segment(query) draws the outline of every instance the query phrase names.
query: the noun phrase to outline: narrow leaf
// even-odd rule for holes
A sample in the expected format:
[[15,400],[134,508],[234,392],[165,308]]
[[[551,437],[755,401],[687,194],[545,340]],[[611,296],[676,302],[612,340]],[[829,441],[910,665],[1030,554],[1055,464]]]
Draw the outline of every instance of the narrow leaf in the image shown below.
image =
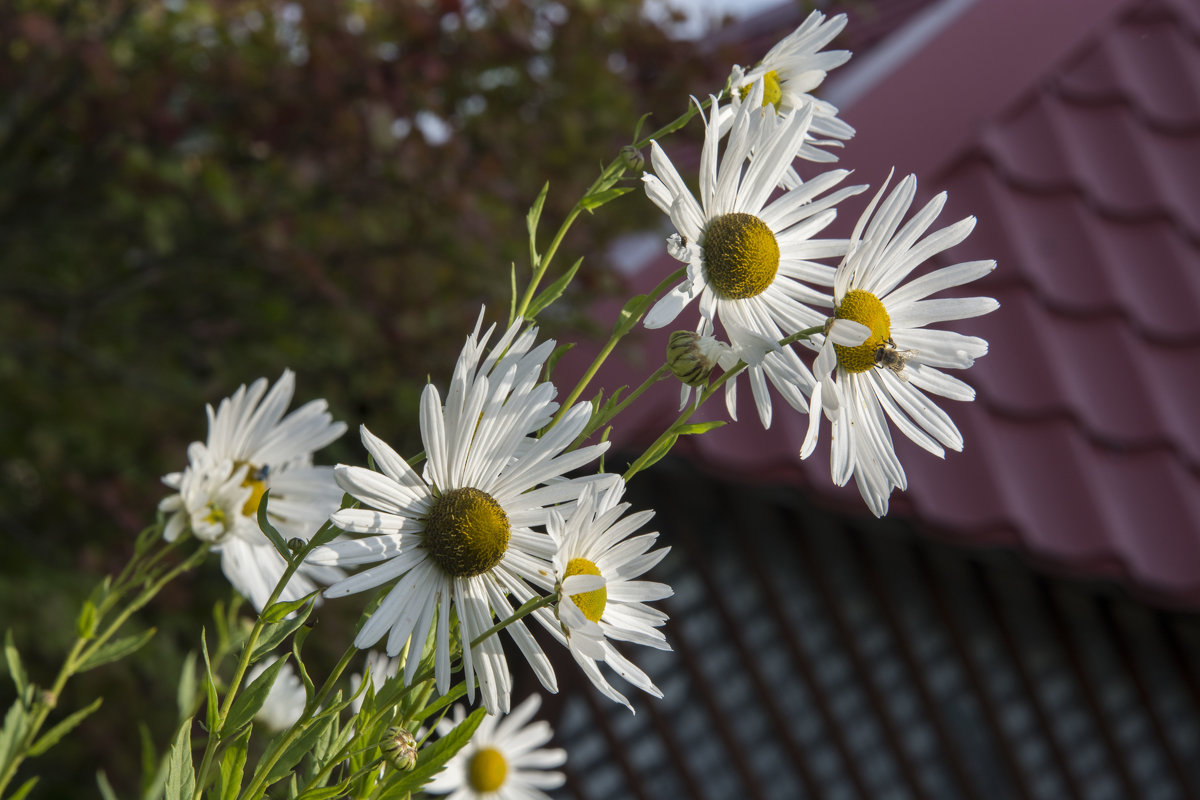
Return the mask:
[[602,191],[596,192],[584,198],[580,201],[580,206],[591,213],[597,208],[619,197],[632,191],[634,187],[624,186],[613,186]]
[[18,651],[15,645],[11,629],[6,631],[4,648],[6,660],[10,675],[16,688],[17,696],[23,696],[29,685]]
[[[268,623],[276,623],[284,619],[305,605],[313,601],[321,590],[317,590],[301,598],[290,601],[279,601],[268,606],[262,613],[262,619]],[[312,611],[311,607],[302,615],[296,615],[301,617],[301,622]]]
[[633,328],[644,313],[648,305],[649,299],[647,295],[636,295],[626,302],[619,314],[618,320],[614,328],[614,334],[624,335]]
[[267,510],[270,491],[269,488],[263,495],[257,511],[257,522],[260,529],[284,559],[290,562],[294,557],[286,542],[268,520]]
[[727,421],[721,420],[715,420],[706,422],[686,424],[676,428],[676,432],[680,435],[695,435],[702,434],[725,425]]
[[215,677],[213,673],[210,657],[208,652],[205,634],[202,630],[202,653],[205,665],[206,721],[206,726],[210,734],[217,732],[220,711]]
[[236,800],[241,790],[242,783],[247,756],[248,743],[253,727],[249,725],[243,733],[238,735],[228,746],[225,751],[219,766],[220,783],[221,789],[219,797],[223,800]]
[[94,637],[99,618],[99,613],[95,604],[90,599],[85,601],[76,621],[76,630],[79,637],[86,640]]
[[511,325],[514,320],[516,308],[518,291],[517,287],[516,270],[515,262],[510,262],[510,303],[509,324]]
[[223,730],[231,732],[236,731],[251,720],[258,711],[262,708],[279,672],[288,659],[286,655],[277,659],[239,694],[226,720]]
[[71,714],[40,737],[30,748],[28,752],[29,756],[39,756],[55,744],[85,719],[97,710],[103,702],[103,698],[97,698],[90,705]]
[[337,722],[337,713],[328,710],[321,715],[311,720],[302,734],[295,739],[267,774],[266,785],[269,785],[289,775],[303,756],[313,750],[317,742],[325,735],[328,728]]
[[467,744],[486,713],[485,709],[480,706],[450,732],[420,751],[416,767],[397,782],[389,787],[383,798],[402,797],[407,793],[420,789],[435,775],[441,771],[447,762]]
[[335,526],[330,521],[326,521],[318,530],[310,540],[310,543],[315,547],[327,544],[337,538],[343,532]]
[[571,282],[581,266],[583,258],[579,257],[566,272],[545,289],[533,300],[525,314],[525,318],[532,319],[545,308],[561,297],[565,289]]
[[105,664],[125,658],[138,650],[151,640],[156,632],[156,628],[150,628],[139,633],[111,641],[96,649],[81,662],[77,671],[81,673]]
[[29,715],[20,697],[10,706],[5,718],[4,726],[0,730],[0,766],[7,765],[16,756],[28,729]]
[[536,232],[548,193],[550,183],[546,181],[526,216],[532,270],[536,270],[539,265],[540,257],[537,253],[536,240]]
[[191,800],[195,787],[195,778],[191,742],[192,718],[183,722],[172,746],[168,761],[167,777],[165,788],[165,800]]
[[415,722],[420,722],[437,713],[464,695],[466,690],[465,683],[460,682],[455,684],[447,694],[439,697],[431,703],[427,704],[424,708],[415,712],[412,718]]
[[104,771],[99,769],[96,776],[97,786],[101,794],[102,800],[119,800],[116,794],[108,780]]
[[194,650],[186,655],[181,672],[176,696],[179,719],[190,717],[196,710],[196,654]]
[[345,795],[346,791],[345,787],[339,784],[334,786],[314,788],[306,790],[298,796],[298,800],[328,800]]
[[294,618],[284,620],[265,627],[251,656],[250,663],[256,663],[269,653],[276,649],[286,638],[303,625],[312,609],[310,608],[303,614],[297,614]]
[[39,780],[39,776],[34,776],[25,781],[16,792],[9,796],[8,800],[23,800],[28,796]]

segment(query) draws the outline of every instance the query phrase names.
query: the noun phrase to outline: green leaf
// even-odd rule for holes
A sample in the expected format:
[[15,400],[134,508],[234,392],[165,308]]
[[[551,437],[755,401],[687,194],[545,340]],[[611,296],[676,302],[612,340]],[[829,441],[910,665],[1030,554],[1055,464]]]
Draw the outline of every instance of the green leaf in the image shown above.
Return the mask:
[[[315,547],[327,544],[336,538],[344,532],[335,526],[331,521],[326,521],[318,530],[310,540],[310,543]],[[353,501],[352,497],[348,497]]]
[[525,314],[525,318],[532,319],[545,308],[561,297],[565,289],[571,282],[581,266],[583,258],[579,257],[566,272],[535,297]]
[[420,751],[416,767],[410,772],[406,774],[396,783],[391,785],[381,798],[399,798],[424,786],[431,778],[442,770],[447,762],[467,744],[485,715],[487,711],[480,706],[450,732]]
[[250,663],[256,663],[264,658],[269,653],[273,651],[290,635],[303,625],[311,612],[311,606],[306,612],[265,627],[251,656]]
[[254,726],[248,726],[245,730],[229,743],[219,764],[220,790],[219,797],[223,800],[236,800],[241,790],[242,782],[247,757],[248,743]]
[[267,509],[270,492],[269,488],[262,496],[257,512],[257,522],[260,529],[284,559],[290,563],[294,556],[286,542],[268,520]]
[[266,779],[267,786],[291,774],[294,768],[304,755],[313,750],[318,740],[325,736],[327,729],[337,723],[337,709],[328,709],[319,716],[315,717],[307,723],[305,730],[287,748],[268,773]]
[[438,713],[444,708],[450,705],[464,695],[466,691],[465,683],[459,682],[454,685],[446,695],[441,696],[431,703],[427,704],[424,708],[414,713],[412,719],[416,722],[420,722]]
[[641,470],[645,470],[657,463],[668,454],[677,442],[678,435],[672,434],[648,452]]
[[345,787],[339,784],[334,786],[314,788],[306,790],[298,796],[298,800],[327,800],[344,795],[346,791]]
[[300,630],[293,639],[292,646],[292,652],[296,662],[297,671],[305,688],[306,698],[306,702],[311,701],[315,694],[315,685],[308,672],[306,666],[301,658],[301,650],[304,641],[313,629],[305,627]]
[[652,112],[647,112],[640,117],[635,127],[635,130],[632,138],[634,142],[639,141],[641,131],[646,121],[652,116]]
[[269,666],[239,694],[223,726],[223,731],[234,732],[252,720],[254,716],[262,707],[272,687],[279,672],[289,658],[285,655],[277,659]]
[[95,604],[90,599],[85,601],[76,621],[76,630],[79,637],[86,640],[89,640],[94,637],[99,618],[99,613]]
[[20,658],[19,653],[15,645],[11,629],[6,630],[4,650],[9,673],[14,683],[18,696],[23,696],[29,687],[29,683]]
[[41,755],[60,740],[68,733],[99,708],[103,701],[103,697],[99,697],[88,706],[75,712],[57,724],[37,740],[30,748],[28,753],[31,757]]
[[167,764],[165,759],[160,761],[156,751],[154,738],[145,722],[138,722],[138,729],[140,744],[140,753],[142,797],[148,799],[161,797],[165,783]]
[[[320,593],[319,589],[297,600],[275,602],[263,610],[261,617],[267,623],[278,623],[303,606],[310,603]],[[305,613],[297,615],[302,621],[311,613],[311,606]]]
[[591,194],[581,200],[579,205],[585,210],[591,212],[609,202],[623,195],[633,191],[633,187],[625,186],[614,186]]
[[540,257],[537,253],[536,240],[536,232],[549,189],[548,180],[544,185],[527,214],[526,218],[532,269],[536,271],[540,263]]
[[39,780],[39,776],[33,776],[24,782],[18,790],[8,797],[8,800],[23,800],[28,796]]
[[101,794],[102,800],[119,800],[116,794],[108,780],[104,771],[99,769],[96,776],[97,786]]
[[192,718],[183,722],[175,739],[169,756],[165,792],[165,800],[191,800],[195,787],[195,778],[191,742]]
[[649,300],[647,295],[636,295],[626,302],[619,314],[618,320],[614,328],[614,335],[622,336],[632,330],[647,308]]
[[125,658],[138,650],[151,640],[156,632],[156,628],[150,628],[139,633],[111,641],[91,652],[78,666],[77,672],[81,673],[105,664]]
[[676,433],[680,435],[698,435],[723,426],[727,424],[725,420],[716,420],[707,422],[695,423],[682,425],[676,428]]
[[206,722],[206,727],[210,734],[215,733],[219,722],[220,710],[216,683],[206,642],[206,633],[202,630],[202,653],[205,665]]
[[518,293],[515,261],[510,263],[510,301],[509,324],[511,325],[514,320],[516,308]]
[[28,730],[29,716],[22,699],[18,699],[10,706],[5,718],[4,726],[0,730],[0,767],[7,765],[20,753],[20,747]]
[[196,710],[196,653],[192,651],[186,655],[180,675],[176,696],[178,713],[180,719],[191,716]]

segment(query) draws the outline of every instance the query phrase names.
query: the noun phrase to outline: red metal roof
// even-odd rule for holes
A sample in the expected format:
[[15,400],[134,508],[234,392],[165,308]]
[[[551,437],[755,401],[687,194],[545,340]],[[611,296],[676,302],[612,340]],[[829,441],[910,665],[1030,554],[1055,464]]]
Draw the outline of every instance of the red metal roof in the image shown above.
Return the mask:
[[[909,516],[927,531],[962,544],[1003,544],[1054,570],[1120,580],[1144,597],[1166,604],[1200,608],[1200,186],[1200,4],[1189,0],[977,0],[901,64],[891,68],[842,114],[858,131],[840,162],[876,187],[889,168],[917,173],[925,198],[944,188],[951,195],[942,224],[973,214],[980,220],[972,236],[941,264],[993,257],[1000,267],[968,293],[990,294],[1001,301],[1001,310],[954,327],[989,340],[990,354],[961,376],[978,389],[976,403],[941,402],[965,435],[966,449],[941,461],[894,435],[910,488],[893,496],[891,514]],[[771,431],[761,430],[743,385],[742,421],[684,444],[706,467],[730,477],[801,484],[819,501],[865,515],[856,491],[831,486],[826,443],[808,463],[796,458],[807,420],[793,413],[777,413]],[[649,441],[675,413],[678,392],[665,388],[618,420],[613,439],[629,444]],[[645,363],[616,367],[603,374],[604,385],[637,384],[660,360],[664,336],[642,331]],[[638,276],[648,289],[675,265],[657,261]],[[842,211],[845,226],[861,211],[862,197]]]

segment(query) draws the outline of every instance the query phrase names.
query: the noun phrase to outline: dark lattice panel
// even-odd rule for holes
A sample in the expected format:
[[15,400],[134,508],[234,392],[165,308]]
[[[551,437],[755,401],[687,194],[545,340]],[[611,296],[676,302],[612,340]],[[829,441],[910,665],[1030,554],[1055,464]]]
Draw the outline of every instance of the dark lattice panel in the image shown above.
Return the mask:
[[1058,582],[1037,574],[1009,553],[962,552],[915,537],[902,522],[848,520],[810,507],[792,492],[720,484],[678,464],[661,464],[629,488],[635,506],[657,508],[656,527],[673,550],[652,577],[672,584],[677,595],[665,603],[674,652],[631,651],[666,693],[663,701],[637,697],[635,716],[591,691],[568,660],[560,662],[561,693],[548,701],[546,712],[570,758],[563,798],[937,798],[1037,798],[1188,798],[1200,794],[1200,619],[1148,610],[1105,586]]

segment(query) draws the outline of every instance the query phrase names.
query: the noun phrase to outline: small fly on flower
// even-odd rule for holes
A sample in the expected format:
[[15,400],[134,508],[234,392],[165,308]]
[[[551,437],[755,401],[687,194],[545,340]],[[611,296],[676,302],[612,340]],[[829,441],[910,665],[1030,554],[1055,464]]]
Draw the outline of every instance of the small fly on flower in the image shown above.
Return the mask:
[[903,382],[908,382],[908,376],[905,370],[906,363],[908,359],[918,354],[917,350],[899,350],[893,340],[889,339],[878,347],[874,354],[875,365],[891,370]]

